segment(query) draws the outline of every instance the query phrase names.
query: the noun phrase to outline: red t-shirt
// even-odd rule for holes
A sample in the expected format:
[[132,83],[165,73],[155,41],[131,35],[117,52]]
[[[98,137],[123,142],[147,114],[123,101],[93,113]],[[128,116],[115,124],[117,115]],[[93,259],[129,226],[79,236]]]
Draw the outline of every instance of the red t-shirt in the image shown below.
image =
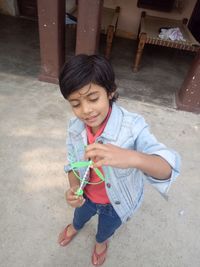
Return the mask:
[[[87,184],[84,189],[84,192],[89,199],[95,203],[103,204],[107,204],[111,202],[110,201],[107,195],[105,187],[105,183],[104,181],[98,184]],[[95,142],[96,138],[100,136],[104,130],[105,127],[109,118],[111,112],[111,108],[110,108],[106,118],[99,129],[95,135],[93,135],[93,134],[90,127],[86,125],[86,129],[88,141],[88,144],[91,144]],[[97,176],[97,175],[93,169],[91,167],[90,172],[90,177],[89,182],[93,183],[98,182],[101,180],[99,176]],[[104,176],[103,170],[104,169],[100,168],[99,169]]]

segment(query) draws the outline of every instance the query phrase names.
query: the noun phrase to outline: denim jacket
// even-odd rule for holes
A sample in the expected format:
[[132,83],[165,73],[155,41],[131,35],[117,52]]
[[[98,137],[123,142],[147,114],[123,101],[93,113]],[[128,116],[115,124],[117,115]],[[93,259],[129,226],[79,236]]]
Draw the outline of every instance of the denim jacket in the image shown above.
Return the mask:
[[[166,180],[159,180],[149,176],[137,169],[133,168],[124,169],[105,166],[103,168],[105,179],[105,186],[108,197],[115,210],[123,222],[127,221],[136,210],[142,202],[143,196],[144,182],[148,181],[165,197],[171,184],[179,174],[180,166],[180,157],[176,152],[169,149],[163,144],[158,142],[154,136],[150,133],[149,128],[143,117],[135,113],[129,112],[123,108],[113,103],[112,107],[112,111],[106,126],[102,134],[97,138],[96,142],[109,143],[123,148],[136,150],[144,153],[158,155],[165,159],[172,166],[172,173],[170,178]],[[66,172],[72,170],[70,163],[78,161],[84,161],[85,146],[87,145],[87,137],[84,123],[77,118],[75,118],[70,120],[67,140],[68,158],[69,163],[65,167]],[[79,168],[79,174],[81,178],[85,174],[86,168]]]

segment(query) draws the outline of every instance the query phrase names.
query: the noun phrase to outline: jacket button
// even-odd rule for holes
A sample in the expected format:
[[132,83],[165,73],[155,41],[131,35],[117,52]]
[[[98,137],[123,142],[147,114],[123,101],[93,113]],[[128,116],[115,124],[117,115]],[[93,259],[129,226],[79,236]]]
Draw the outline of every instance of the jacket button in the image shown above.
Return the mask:
[[109,183],[106,184],[108,189],[109,188],[111,187],[111,184]]
[[121,202],[119,201],[115,201],[116,206],[117,205],[121,204]]

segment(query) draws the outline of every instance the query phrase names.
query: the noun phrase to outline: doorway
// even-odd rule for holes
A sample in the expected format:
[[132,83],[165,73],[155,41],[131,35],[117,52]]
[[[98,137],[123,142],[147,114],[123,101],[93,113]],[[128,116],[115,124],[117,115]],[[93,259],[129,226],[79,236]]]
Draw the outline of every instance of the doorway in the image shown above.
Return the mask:
[[197,0],[196,4],[193,11],[192,15],[189,22],[188,26],[191,32],[198,42],[200,42],[200,0]]
[[37,0],[18,0],[18,3],[19,15],[25,17],[32,18],[36,18],[38,17],[37,6]]

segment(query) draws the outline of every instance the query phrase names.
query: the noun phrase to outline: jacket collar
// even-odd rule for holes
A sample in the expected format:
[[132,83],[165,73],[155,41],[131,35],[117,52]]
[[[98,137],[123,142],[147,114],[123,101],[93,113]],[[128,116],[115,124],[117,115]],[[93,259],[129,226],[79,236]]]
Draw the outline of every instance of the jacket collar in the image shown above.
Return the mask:
[[[114,102],[112,105],[112,110],[109,119],[105,128],[101,136],[108,139],[113,140],[113,141],[117,139],[120,130],[123,117],[122,111],[119,106],[117,106]],[[77,118],[76,118],[72,120],[69,127],[69,132],[70,132],[76,135],[80,135],[85,130],[85,126],[83,122]]]

